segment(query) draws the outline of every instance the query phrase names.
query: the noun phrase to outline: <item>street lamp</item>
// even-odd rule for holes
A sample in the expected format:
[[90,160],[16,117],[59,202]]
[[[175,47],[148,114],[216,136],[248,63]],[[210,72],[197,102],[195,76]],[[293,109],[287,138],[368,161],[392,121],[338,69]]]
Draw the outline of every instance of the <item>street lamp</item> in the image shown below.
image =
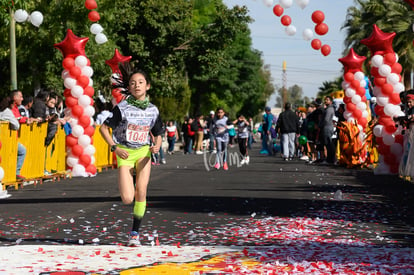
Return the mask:
[[43,14],[38,11],[33,11],[30,15],[24,10],[20,9],[15,12],[11,6],[10,8],[10,19],[11,17],[10,24],[10,63],[11,85],[11,89],[13,90],[17,89],[17,77],[16,54],[16,49],[15,26],[15,21],[21,23],[26,21],[30,21],[34,26],[39,27],[43,21]]

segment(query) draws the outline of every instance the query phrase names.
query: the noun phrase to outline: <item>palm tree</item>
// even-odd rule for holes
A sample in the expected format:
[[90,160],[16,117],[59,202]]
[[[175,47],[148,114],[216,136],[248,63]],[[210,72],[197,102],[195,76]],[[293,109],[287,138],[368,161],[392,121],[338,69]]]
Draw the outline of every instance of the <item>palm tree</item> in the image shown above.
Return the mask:
[[399,56],[399,62],[403,68],[402,74],[406,88],[409,89],[410,85],[410,75],[413,68],[414,61],[413,32],[412,26],[414,22],[414,10],[403,0],[355,0],[356,5],[349,8],[347,12],[347,18],[342,28],[346,30],[346,35],[345,44],[346,48],[344,55],[352,48],[360,55],[368,57],[364,65],[367,67],[370,59],[370,53],[368,48],[364,45],[360,43],[361,40],[367,38],[371,35],[374,23],[383,31],[387,33],[396,33],[393,43],[394,50]]
[[342,77],[338,77],[333,81],[327,81],[323,82],[321,87],[318,88],[319,92],[318,90],[317,97],[319,98],[323,98],[326,96],[331,95],[336,92],[342,90]]

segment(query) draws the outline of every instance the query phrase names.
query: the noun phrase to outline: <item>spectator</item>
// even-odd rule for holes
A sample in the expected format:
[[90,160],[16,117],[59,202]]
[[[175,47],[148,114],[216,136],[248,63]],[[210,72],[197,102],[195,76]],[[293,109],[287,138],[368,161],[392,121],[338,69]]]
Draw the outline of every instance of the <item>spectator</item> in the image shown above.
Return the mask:
[[31,109],[32,117],[38,119],[38,122],[43,122],[47,120],[47,114],[48,116],[46,102],[48,101],[50,92],[42,89],[41,91],[39,91],[34,100],[34,102]]
[[59,120],[59,114],[57,113],[56,106],[57,101],[58,97],[56,93],[50,93],[48,98],[46,102],[46,121],[48,122],[47,133],[45,140],[45,146],[49,146],[50,144],[53,140],[56,134],[58,128]]
[[333,100],[331,96],[326,96],[324,100],[326,107],[323,114],[322,119],[320,122],[321,136],[321,144],[326,151],[326,156],[323,156],[324,160],[327,164],[334,164],[335,160],[335,146],[333,142],[332,138],[334,131],[334,125],[333,118],[335,114],[335,110],[333,104]]
[[95,122],[98,125],[102,125],[104,121],[108,118],[112,117],[112,111],[111,113],[112,107],[112,103],[110,102],[106,102],[104,98],[101,96],[97,98],[95,102],[96,117]]
[[174,148],[176,140],[178,136],[178,133],[177,128],[173,121],[169,121],[167,124],[166,131],[166,133],[168,145],[167,153],[170,155],[174,153]]
[[284,161],[292,160],[295,154],[295,140],[299,133],[299,119],[295,112],[291,111],[291,105],[288,101],[285,105],[285,109],[279,116],[277,123],[277,132],[280,132],[283,150],[282,149]]
[[240,115],[237,120],[236,120],[232,123],[237,125],[238,133],[237,139],[239,146],[239,150],[242,156],[241,165],[245,164],[249,164],[249,160],[250,160],[248,153],[247,147],[248,143],[248,139],[249,135],[248,130],[249,123],[243,115]]
[[33,100],[34,100],[32,96],[25,96],[23,99],[22,104],[18,106],[18,109],[20,113],[20,116],[23,117],[27,118],[26,123],[31,124],[32,122],[36,122],[38,121],[37,119],[32,117],[31,114],[31,108],[33,104]]
[[190,154],[193,152],[193,150],[192,152],[195,136],[195,135],[197,128],[197,124],[193,123],[195,122],[195,119],[193,117],[189,117],[186,126],[186,141],[185,139],[186,148],[185,153]]
[[248,140],[248,149],[252,149],[252,145],[255,141],[254,140],[254,123],[252,117],[250,117],[249,120],[248,131],[249,135]]
[[206,120],[206,127],[209,139],[209,152],[212,153],[215,151],[215,138],[213,129],[214,125],[214,119],[215,113],[214,111],[210,111],[210,115],[209,116]]
[[224,170],[228,170],[227,157],[227,147],[229,140],[228,128],[227,127],[229,123],[226,115],[223,108],[217,108],[216,115],[214,122],[214,130],[216,142],[217,151],[216,158],[216,163],[214,168],[219,170],[222,164]]
[[202,147],[204,136],[204,131],[205,125],[204,116],[202,115],[198,115],[196,119],[196,128],[197,130],[195,134],[195,148],[196,154],[203,154]]
[[[13,90],[9,96],[3,99],[0,105],[0,120],[8,121],[11,129],[15,130],[19,130],[20,126],[19,119],[24,123],[27,121],[21,119],[20,113],[17,108],[17,105],[20,105],[23,99],[21,91],[17,90]],[[26,180],[20,173],[22,167],[25,159],[26,153],[26,148],[18,141],[17,155],[16,176],[16,180]],[[13,109],[18,110],[13,113]]]
[[265,107],[265,112],[263,116],[262,133],[262,148],[260,152],[262,154],[264,154],[271,155],[270,151],[268,147],[270,131],[270,129],[272,125],[273,119],[274,117],[271,111],[270,107]]

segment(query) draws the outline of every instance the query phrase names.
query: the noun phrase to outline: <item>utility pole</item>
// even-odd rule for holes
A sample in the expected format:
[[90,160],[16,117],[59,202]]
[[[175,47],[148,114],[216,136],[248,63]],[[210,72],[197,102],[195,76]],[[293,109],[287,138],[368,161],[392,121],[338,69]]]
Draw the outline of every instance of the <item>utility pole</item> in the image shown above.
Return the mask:
[[11,90],[13,90],[17,89],[17,75],[16,56],[16,45],[15,30],[15,26],[14,11],[12,7],[10,7],[10,58],[10,65],[11,85]]
[[286,102],[287,102],[287,80],[286,65],[286,61],[283,61],[282,68],[282,79],[283,83],[282,94],[282,107],[281,105],[282,111],[284,107]]

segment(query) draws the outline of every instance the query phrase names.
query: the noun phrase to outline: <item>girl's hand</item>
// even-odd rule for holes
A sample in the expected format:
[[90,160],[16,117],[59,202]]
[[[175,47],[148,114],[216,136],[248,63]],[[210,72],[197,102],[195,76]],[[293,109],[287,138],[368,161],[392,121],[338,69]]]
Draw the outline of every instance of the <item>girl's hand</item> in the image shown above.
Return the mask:
[[154,145],[150,147],[150,151],[155,154],[157,154],[159,152],[160,148],[159,146]]
[[123,159],[127,159],[129,157],[129,153],[121,148],[117,147],[115,151],[114,151],[116,155],[117,155],[121,158]]

